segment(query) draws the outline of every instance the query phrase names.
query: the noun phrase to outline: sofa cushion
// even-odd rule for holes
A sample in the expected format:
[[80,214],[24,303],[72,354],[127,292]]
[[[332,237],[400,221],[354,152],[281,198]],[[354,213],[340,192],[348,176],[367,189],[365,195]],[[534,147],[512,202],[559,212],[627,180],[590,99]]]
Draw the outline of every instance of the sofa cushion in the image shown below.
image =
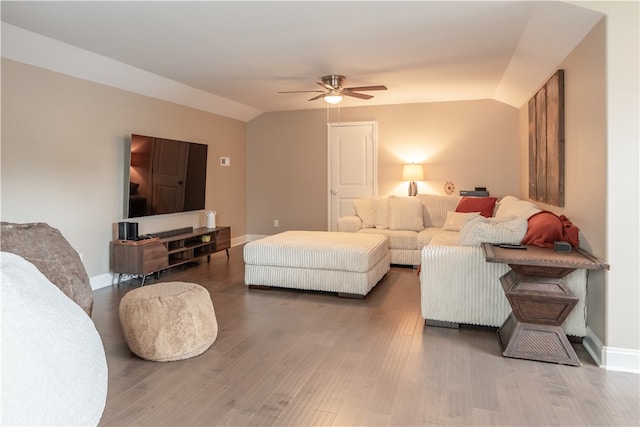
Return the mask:
[[457,246],[460,232],[448,231],[439,231],[435,233],[428,243],[428,245],[439,246]]
[[380,234],[387,235],[389,242],[389,248],[394,249],[413,250],[422,248],[422,246],[418,246],[418,233],[413,231],[405,230],[375,229],[363,229],[359,231],[359,233]]
[[371,228],[375,227],[375,213],[374,198],[358,198],[353,200],[353,206],[357,216],[361,219],[363,227],[367,228]]
[[480,216],[480,212],[453,212],[449,211],[451,212],[447,212],[447,216],[444,224],[442,227],[442,231],[460,231],[461,227],[469,220]]
[[461,229],[458,241],[458,245],[469,246],[479,246],[482,242],[491,243],[496,243],[519,244],[522,240],[527,230],[527,220],[522,217],[486,218],[480,217],[468,221]]
[[388,201],[387,197],[377,197],[373,199],[374,209],[374,216],[375,228],[381,229],[385,229],[389,228],[389,214]]
[[435,236],[442,233],[446,233],[459,234],[452,232],[443,232],[441,228],[435,227],[427,227],[422,231],[418,233],[417,238],[417,246],[419,249],[429,244]]
[[498,218],[503,218],[511,216],[523,217],[526,219],[535,214],[542,211],[536,205],[529,201],[521,200],[513,196],[506,196],[502,199],[501,199],[496,210],[495,217]]
[[485,217],[492,217],[494,213],[494,210],[497,198],[493,197],[463,197],[456,208],[456,212],[464,212],[468,213],[473,212],[480,212],[481,215]]
[[422,212],[422,204],[420,200],[414,197],[405,197],[389,196],[389,228],[393,230],[403,230],[422,231],[424,227]]
[[416,197],[422,202],[423,208],[423,223],[425,227],[443,227],[446,218],[447,212],[455,210],[461,199],[461,196],[449,196],[425,194],[418,194]]

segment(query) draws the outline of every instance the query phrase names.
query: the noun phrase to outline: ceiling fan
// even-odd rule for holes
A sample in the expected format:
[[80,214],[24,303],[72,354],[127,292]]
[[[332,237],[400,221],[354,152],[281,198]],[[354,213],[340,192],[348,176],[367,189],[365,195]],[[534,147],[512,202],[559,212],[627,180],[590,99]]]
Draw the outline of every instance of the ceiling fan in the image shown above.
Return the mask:
[[363,91],[387,90],[387,87],[383,85],[352,87],[342,87],[346,76],[338,75],[329,75],[321,77],[321,82],[315,82],[326,90],[298,91],[277,92],[280,93],[309,93],[313,92],[321,94],[309,99],[311,101],[323,98],[327,103],[336,104],[340,102],[344,96],[349,96],[367,100],[372,98],[374,96],[357,92]]

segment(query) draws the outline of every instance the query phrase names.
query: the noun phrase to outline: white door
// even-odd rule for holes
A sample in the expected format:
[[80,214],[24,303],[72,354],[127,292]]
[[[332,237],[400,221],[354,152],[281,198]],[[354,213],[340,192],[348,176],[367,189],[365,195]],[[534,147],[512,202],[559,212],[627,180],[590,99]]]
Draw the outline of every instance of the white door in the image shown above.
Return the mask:
[[354,199],[361,197],[372,197],[376,195],[377,189],[377,122],[352,122],[348,123],[328,123],[328,161],[329,194],[328,231],[337,231],[337,221],[340,217],[354,214],[352,203]]

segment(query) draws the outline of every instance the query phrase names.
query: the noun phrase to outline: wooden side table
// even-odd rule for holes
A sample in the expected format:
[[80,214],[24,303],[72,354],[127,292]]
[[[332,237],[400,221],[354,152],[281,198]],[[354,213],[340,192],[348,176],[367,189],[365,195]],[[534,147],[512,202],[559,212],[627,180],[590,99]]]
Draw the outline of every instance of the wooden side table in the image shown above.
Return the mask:
[[579,300],[568,287],[564,278],[576,269],[609,269],[609,265],[579,249],[574,249],[570,252],[556,252],[552,249],[530,246],[525,250],[501,248],[484,242],[482,246],[487,262],[507,263],[513,269],[499,279],[513,311],[497,332],[503,356],[557,363],[575,366],[581,366],[579,359],[561,327],[562,324]]

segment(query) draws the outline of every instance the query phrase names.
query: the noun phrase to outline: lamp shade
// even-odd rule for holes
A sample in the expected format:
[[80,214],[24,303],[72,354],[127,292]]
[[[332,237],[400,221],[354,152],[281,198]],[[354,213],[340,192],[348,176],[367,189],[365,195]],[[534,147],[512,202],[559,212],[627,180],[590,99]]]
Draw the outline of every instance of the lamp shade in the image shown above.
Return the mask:
[[324,100],[328,103],[332,104],[336,104],[342,101],[343,97],[341,96],[343,95],[335,94],[324,95]]
[[402,181],[424,181],[424,172],[422,164],[415,164],[411,163],[413,164],[404,165],[402,173]]

